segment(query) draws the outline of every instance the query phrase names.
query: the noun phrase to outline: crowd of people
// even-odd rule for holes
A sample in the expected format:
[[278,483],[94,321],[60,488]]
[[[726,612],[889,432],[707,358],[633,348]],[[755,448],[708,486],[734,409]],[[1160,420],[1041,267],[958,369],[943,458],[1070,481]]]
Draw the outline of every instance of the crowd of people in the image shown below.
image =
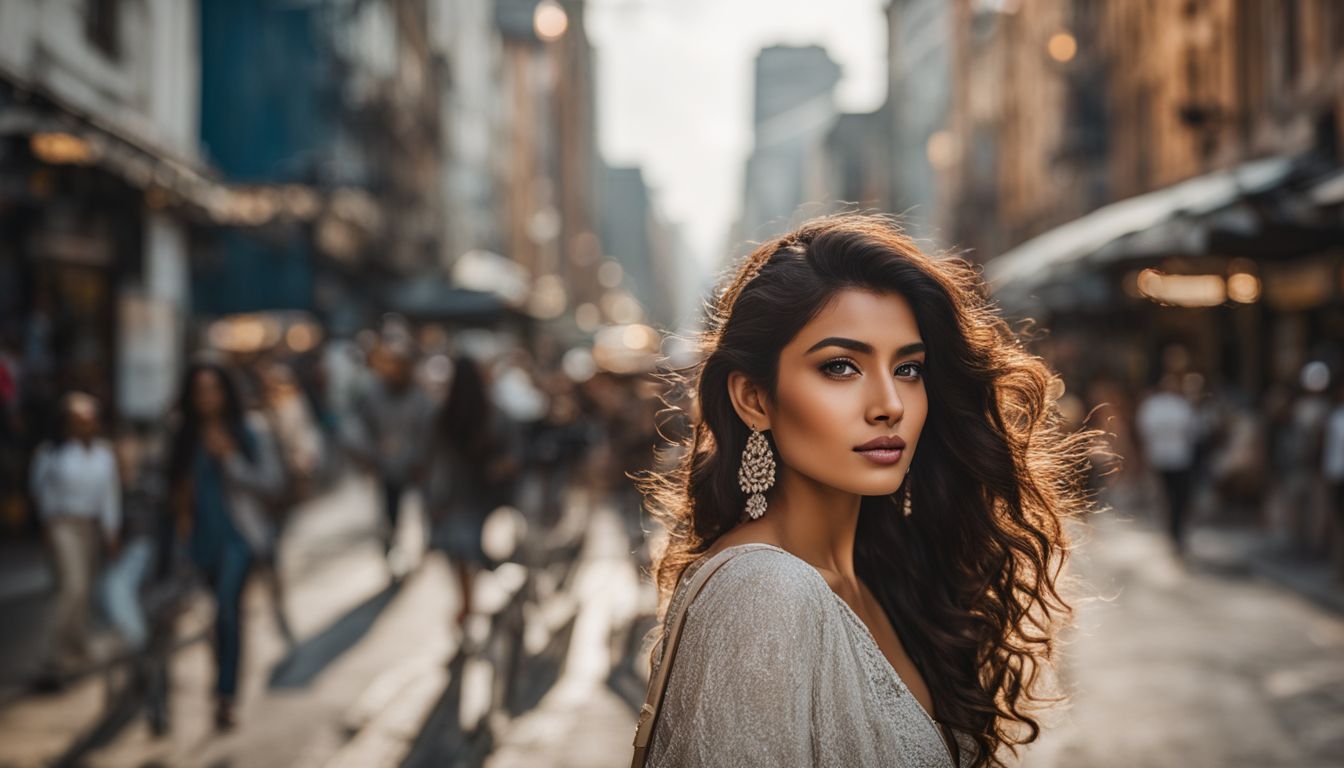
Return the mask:
[[[176,406],[163,424],[157,448],[133,453],[117,447],[95,396],[73,391],[62,400],[63,428],[35,450],[29,468],[29,491],[47,541],[57,586],[51,644],[42,679],[54,686],[114,658],[129,661],[135,685],[149,694],[151,724],[160,733],[168,727],[165,701],[176,616],[185,602],[207,593],[213,606],[215,722],[220,730],[234,727],[241,661],[247,642],[242,607],[243,591],[254,578],[265,585],[284,641],[296,642],[286,615],[283,571],[277,561],[288,521],[299,506],[325,494],[353,474],[372,476],[380,509],[382,547],[390,580],[400,581],[421,558],[398,547],[397,528],[412,493],[419,496],[428,523],[426,545],[447,556],[461,597],[453,620],[459,633],[472,611],[472,579],[482,569],[496,565],[481,542],[487,515],[502,507],[520,508],[539,531],[559,522],[568,489],[580,483],[598,496],[628,488],[632,455],[652,458],[655,395],[638,386],[635,376],[598,373],[578,380],[560,369],[545,371],[521,347],[473,351],[428,350],[408,329],[395,327],[330,344],[304,359],[208,353],[193,361],[182,377]],[[92,616],[116,639],[111,652],[93,643]],[[638,531],[639,503],[623,496],[619,502]]]
[[1187,557],[1189,528],[1193,519],[1252,528],[1264,534],[1274,547],[1300,559],[1332,561],[1337,578],[1344,583],[1344,377],[1323,360],[1308,361],[1293,378],[1277,382],[1257,397],[1232,386],[1210,388],[1204,375],[1191,367],[1187,351],[1177,346],[1166,348],[1158,380],[1149,390],[1132,393],[1105,376],[1094,379],[1083,394],[1065,396],[1066,406],[1081,424],[1092,406],[1091,423],[1110,432],[1112,455],[1097,458],[1097,487],[1113,482],[1139,488],[1150,478],[1158,489],[1156,514],[1164,520],[1176,556]]

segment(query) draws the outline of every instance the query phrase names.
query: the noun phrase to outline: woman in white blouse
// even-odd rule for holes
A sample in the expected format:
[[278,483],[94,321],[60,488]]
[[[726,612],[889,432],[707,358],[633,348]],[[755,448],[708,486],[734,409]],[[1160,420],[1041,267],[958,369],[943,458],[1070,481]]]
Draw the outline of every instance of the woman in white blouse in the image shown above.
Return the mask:
[[[712,309],[699,363],[683,373],[699,416],[676,468],[642,478],[653,511],[668,527],[668,544],[654,562],[663,616],[676,615],[691,576],[714,557],[728,558],[690,603],[646,756],[650,766],[923,766],[942,768],[1003,765],[999,750],[1035,740],[1040,728],[1029,707],[1044,698],[1037,676],[1070,609],[1054,588],[1068,547],[1060,519],[1087,509],[1082,473],[1096,433],[1067,433],[1051,395],[1056,380],[1042,360],[1027,353],[987,304],[974,268],[958,258],[931,259],[886,218],[849,215],[819,219],[761,246],[744,260]],[[651,654],[655,674],[663,662],[661,641]]]

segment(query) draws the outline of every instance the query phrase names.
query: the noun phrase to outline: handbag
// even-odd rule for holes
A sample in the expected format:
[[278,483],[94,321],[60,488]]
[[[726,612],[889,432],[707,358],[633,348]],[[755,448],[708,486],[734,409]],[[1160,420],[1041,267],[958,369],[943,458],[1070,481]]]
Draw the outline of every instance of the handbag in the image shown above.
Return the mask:
[[[688,584],[686,596],[681,602],[675,615],[667,616],[661,666],[649,681],[644,702],[641,708],[633,742],[634,750],[631,768],[642,768],[646,760],[648,748],[656,724],[660,706],[670,677],[671,670],[685,617],[690,605],[713,573],[738,554],[758,548],[748,545],[730,547],[721,551],[700,567]],[[770,547],[761,543],[760,547]]]

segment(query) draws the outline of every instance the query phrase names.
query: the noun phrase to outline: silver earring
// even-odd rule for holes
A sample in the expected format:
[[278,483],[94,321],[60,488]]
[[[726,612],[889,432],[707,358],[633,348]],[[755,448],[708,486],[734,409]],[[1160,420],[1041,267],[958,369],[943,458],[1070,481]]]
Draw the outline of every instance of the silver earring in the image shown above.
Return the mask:
[[912,515],[911,484],[910,468],[907,468],[907,474],[905,480],[905,484],[903,508],[903,513],[906,518]]
[[751,519],[757,519],[766,512],[767,503],[763,493],[773,485],[775,478],[775,462],[767,441],[762,432],[753,428],[744,450],[739,470],[739,485],[744,493],[751,494],[747,503],[746,510]]

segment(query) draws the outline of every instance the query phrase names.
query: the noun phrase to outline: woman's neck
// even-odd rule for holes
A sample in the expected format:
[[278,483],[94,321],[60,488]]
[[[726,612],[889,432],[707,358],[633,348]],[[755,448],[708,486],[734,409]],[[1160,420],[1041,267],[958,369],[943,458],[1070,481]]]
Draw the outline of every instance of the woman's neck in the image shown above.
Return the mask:
[[857,584],[853,554],[861,496],[826,486],[784,468],[776,485],[767,494],[768,509],[764,517],[754,522],[760,534],[775,539],[779,546],[824,572],[828,572],[850,584]]

